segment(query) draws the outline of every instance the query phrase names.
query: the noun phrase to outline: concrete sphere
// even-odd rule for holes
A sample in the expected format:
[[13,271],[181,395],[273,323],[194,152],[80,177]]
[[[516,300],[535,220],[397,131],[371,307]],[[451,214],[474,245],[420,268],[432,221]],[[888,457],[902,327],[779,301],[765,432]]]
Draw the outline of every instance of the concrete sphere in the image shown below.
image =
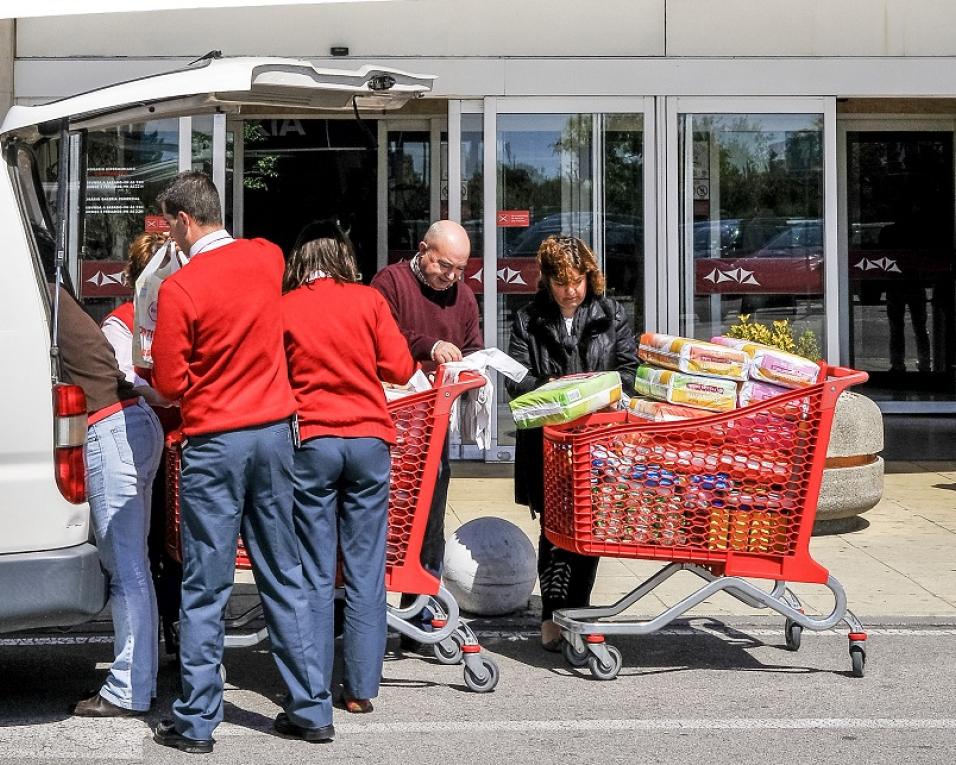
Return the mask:
[[482,616],[496,616],[526,608],[536,580],[536,555],[532,543],[520,528],[505,519],[487,516],[472,520],[464,524],[447,539],[445,552],[443,579],[446,587],[456,599],[463,610]]

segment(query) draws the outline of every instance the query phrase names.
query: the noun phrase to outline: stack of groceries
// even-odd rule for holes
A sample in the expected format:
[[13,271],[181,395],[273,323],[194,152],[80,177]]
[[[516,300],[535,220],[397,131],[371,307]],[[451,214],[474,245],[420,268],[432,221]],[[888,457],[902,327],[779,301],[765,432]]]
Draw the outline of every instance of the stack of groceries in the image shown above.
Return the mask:
[[[734,436],[742,447],[759,440],[760,448],[726,450],[716,443],[691,441],[679,444],[646,438],[640,431],[623,431],[607,442],[602,451],[592,447],[591,504],[593,537],[605,544],[667,546],[686,546],[711,550],[783,554],[791,548],[791,520],[799,509],[799,495],[786,489],[792,471],[790,450],[773,447],[783,432],[769,433],[769,428],[785,429],[788,425],[767,423],[759,429],[737,428]],[[711,342],[647,332],[640,337],[635,389],[640,396],[627,400],[623,407],[634,416],[657,422],[686,420],[739,409],[815,383],[821,373],[818,364],[772,347],[728,337],[714,337]],[[699,467],[692,470],[677,468],[688,463]]]
[[[609,427],[605,436],[588,440],[590,499],[575,522],[574,535],[586,535],[610,554],[615,546],[681,547],[766,554],[785,554],[793,543],[792,522],[802,502],[798,492],[786,488],[792,476],[792,449],[786,444],[794,438],[793,425],[786,419],[730,429],[737,445],[749,448],[726,449],[718,442],[649,437],[643,429]],[[821,374],[818,364],[771,347],[727,337],[716,337],[710,342],[646,332],[640,337],[635,385],[638,397],[622,397],[620,376],[615,372],[572,375],[551,382],[510,402],[518,429],[565,423],[612,405],[649,421],[664,422],[704,417],[741,408],[815,383]],[[576,459],[571,450],[552,453],[552,459]]]
[[634,388],[639,395],[624,402],[628,411],[641,418],[661,422],[698,418],[717,412],[725,412],[764,401],[793,389],[798,389],[816,383],[821,368],[814,362],[772,347],[744,340],[722,336],[714,337],[710,342],[669,335],[648,332],[641,335],[637,354],[642,363],[637,370]]

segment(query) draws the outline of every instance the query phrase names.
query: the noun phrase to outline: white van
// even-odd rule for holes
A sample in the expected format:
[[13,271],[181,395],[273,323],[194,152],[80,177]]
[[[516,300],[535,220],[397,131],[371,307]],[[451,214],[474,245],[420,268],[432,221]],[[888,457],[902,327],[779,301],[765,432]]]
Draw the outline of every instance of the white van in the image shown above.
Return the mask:
[[[0,127],[0,140],[7,171],[0,174],[0,395],[4,426],[0,435],[0,632],[78,624],[101,612],[107,600],[106,582],[90,532],[89,508],[85,501],[83,454],[86,426],[85,404],[81,389],[59,383],[56,355],[57,310],[50,300],[39,258],[37,241],[56,242],[57,278],[72,284],[79,279],[85,201],[84,143],[90,131],[186,115],[295,113],[302,115],[396,108],[428,91],[434,78],[369,66],[355,71],[320,69],[305,61],[255,58],[209,59],[180,70],[114,85],[40,106],[13,106]],[[44,177],[40,174],[41,154],[46,158]]]

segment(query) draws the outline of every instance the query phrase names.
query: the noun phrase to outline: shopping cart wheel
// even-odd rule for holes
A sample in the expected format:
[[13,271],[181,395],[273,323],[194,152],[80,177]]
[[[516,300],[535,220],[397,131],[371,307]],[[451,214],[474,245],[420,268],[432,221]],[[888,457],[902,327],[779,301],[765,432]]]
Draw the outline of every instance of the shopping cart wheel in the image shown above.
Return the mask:
[[562,652],[565,659],[570,666],[577,668],[581,668],[587,665],[590,654],[586,647],[580,651],[575,648],[574,644],[565,640],[562,645]]
[[593,677],[599,680],[612,680],[616,678],[622,667],[623,662],[621,653],[616,647],[606,644],[606,648],[611,660],[610,666],[604,665],[598,656],[593,654],[589,655],[587,661],[589,669]]
[[852,671],[852,675],[859,678],[864,676],[864,672],[866,660],[866,656],[865,649],[861,646],[855,645],[850,647],[850,652]]
[[499,678],[499,668],[494,660],[485,656],[481,656],[481,662],[487,676],[482,680],[475,675],[471,668],[466,664],[464,668],[464,680],[467,687],[472,691],[479,693],[484,693],[492,691],[497,685]]
[[435,657],[441,664],[448,665],[453,665],[458,664],[462,661],[463,655],[462,647],[464,643],[463,637],[457,633],[452,633],[451,635],[433,646],[433,652]]
[[785,625],[785,638],[787,650],[796,651],[800,649],[803,627],[794,621],[787,619]]

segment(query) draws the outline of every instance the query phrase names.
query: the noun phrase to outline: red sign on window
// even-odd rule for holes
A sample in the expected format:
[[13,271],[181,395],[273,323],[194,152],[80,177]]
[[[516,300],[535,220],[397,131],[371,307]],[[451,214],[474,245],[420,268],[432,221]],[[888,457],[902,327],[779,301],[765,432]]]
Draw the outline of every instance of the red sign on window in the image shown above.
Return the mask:
[[498,210],[496,217],[498,227],[526,227],[530,226],[530,210]]
[[82,260],[81,265],[79,290],[82,298],[123,297],[129,297],[132,291],[126,284],[124,274],[126,261],[104,260]]
[[146,215],[145,220],[144,231],[148,233],[159,232],[169,232],[170,228],[164,217],[161,215]]

